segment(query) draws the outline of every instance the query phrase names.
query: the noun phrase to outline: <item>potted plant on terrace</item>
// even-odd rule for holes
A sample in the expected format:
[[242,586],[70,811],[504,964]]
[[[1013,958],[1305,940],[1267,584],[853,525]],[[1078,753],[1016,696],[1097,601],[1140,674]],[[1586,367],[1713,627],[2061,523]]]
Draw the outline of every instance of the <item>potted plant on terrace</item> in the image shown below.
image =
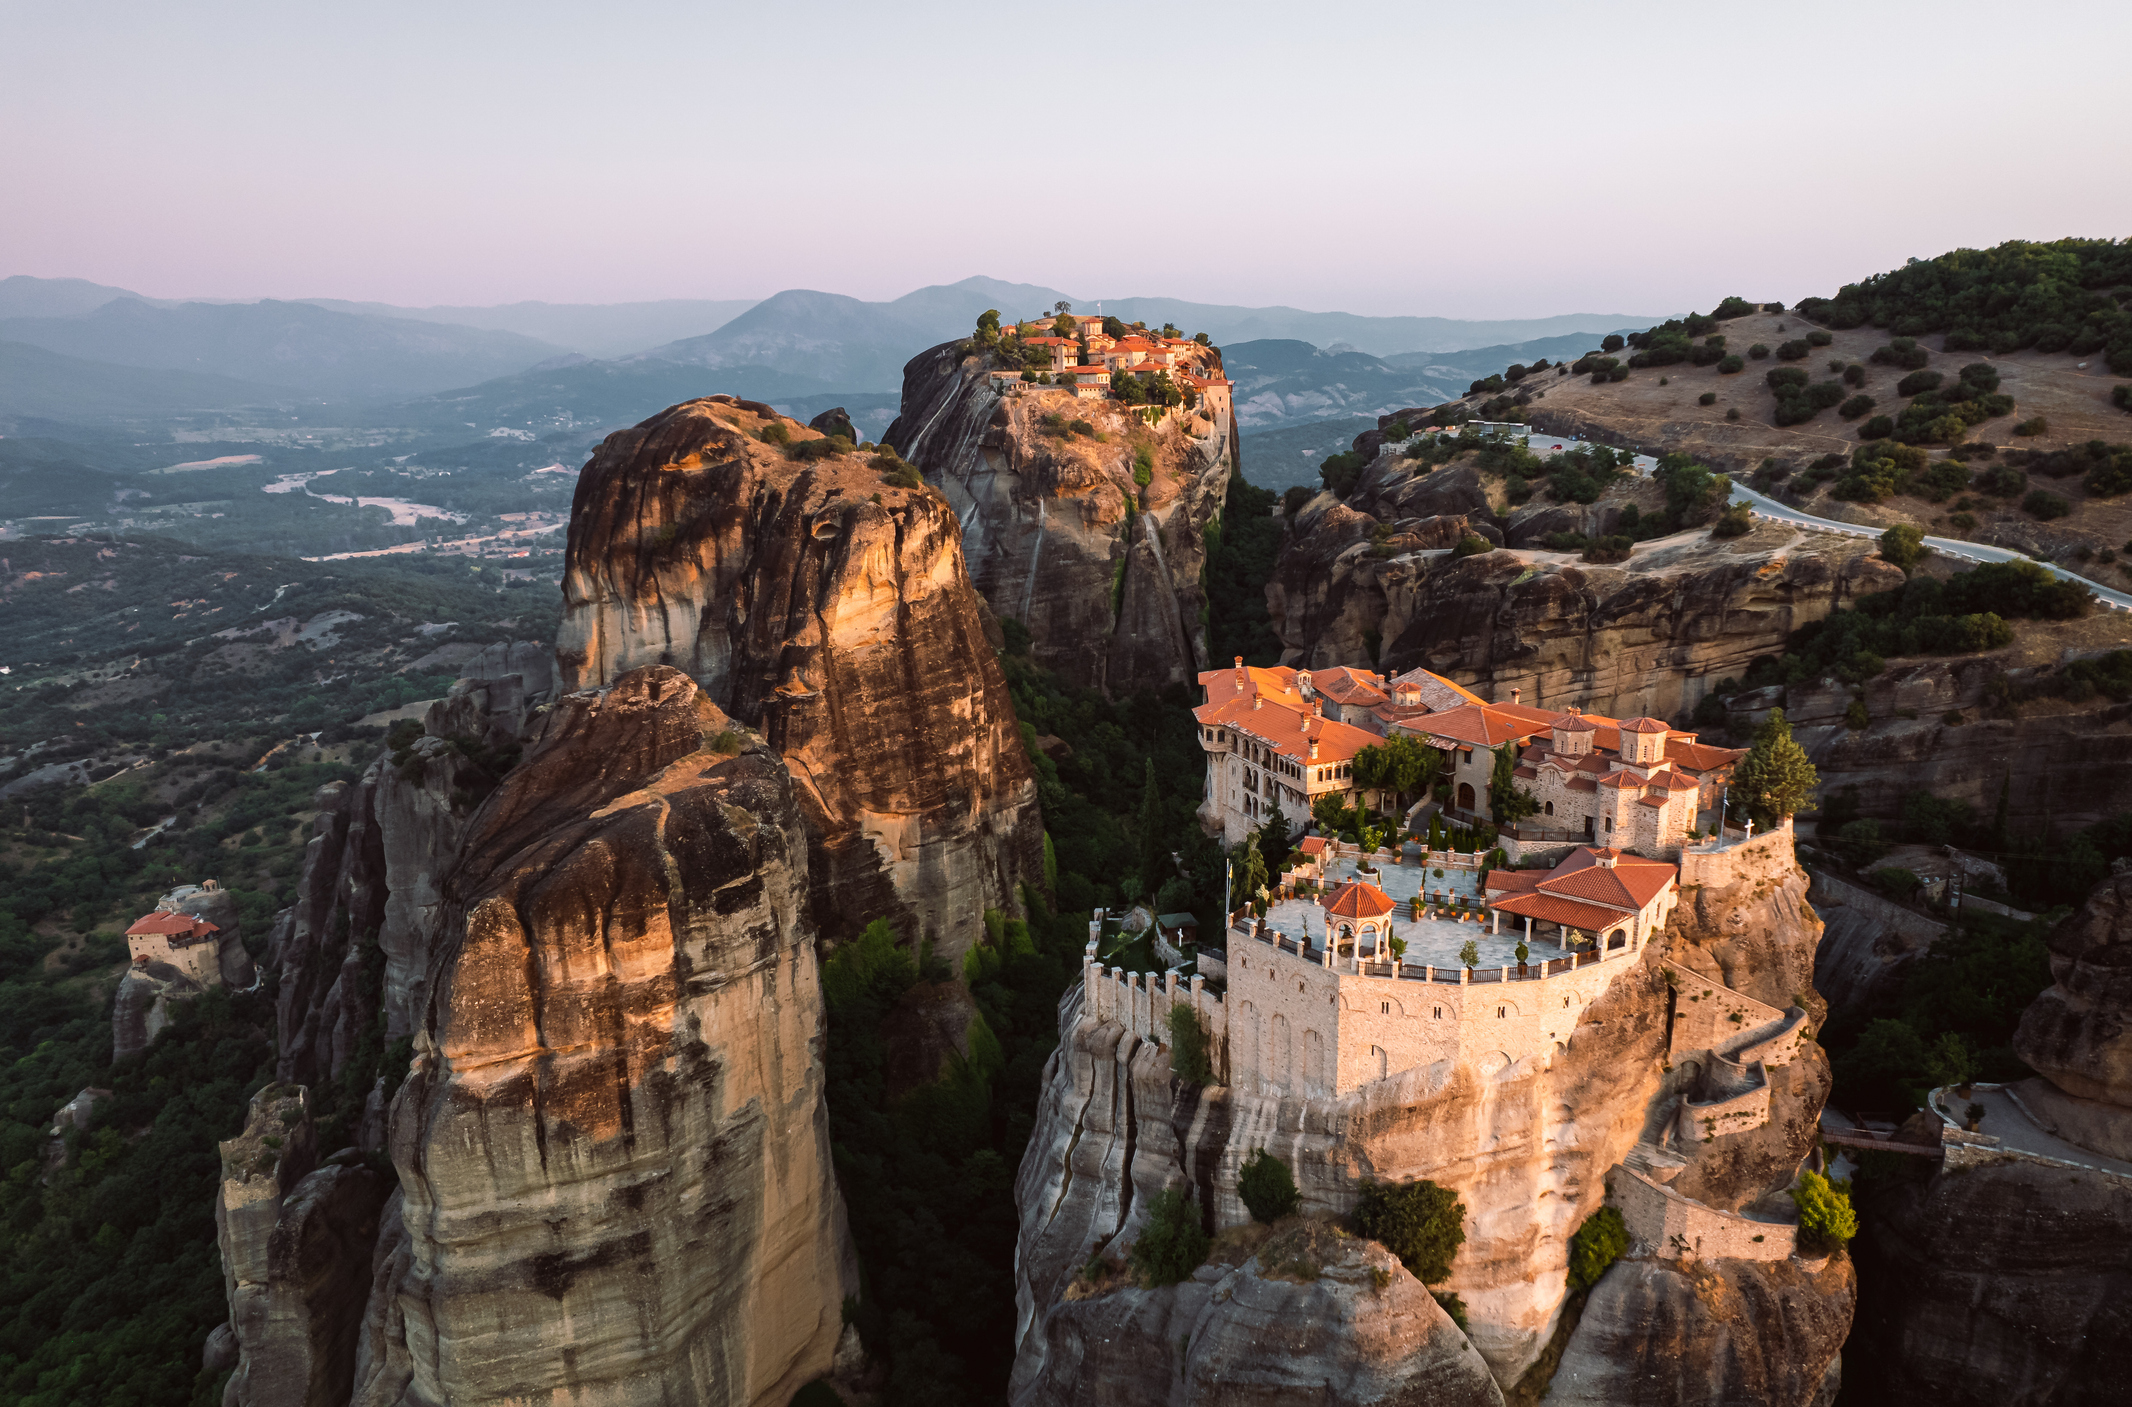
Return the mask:
[[1477,943],[1469,938],[1461,947],[1458,954],[1459,962],[1469,970],[1477,967],[1479,957]]
[[1522,977],[1527,973],[1529,950],[1525,942],[1521,941],[1516,944],[1515,953],[1519,973]]

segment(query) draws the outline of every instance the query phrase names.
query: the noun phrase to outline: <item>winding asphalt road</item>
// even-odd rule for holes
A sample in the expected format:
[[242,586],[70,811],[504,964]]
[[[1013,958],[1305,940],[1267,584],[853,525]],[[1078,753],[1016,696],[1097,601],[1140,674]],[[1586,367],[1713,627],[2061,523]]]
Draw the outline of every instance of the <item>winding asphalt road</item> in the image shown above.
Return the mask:
[[[1734,482],[1730,503],[1747,505],[1757,516],[1854,537],[1878,538],[1879,530],[1807,514]],[[2036,560],[2017,550],[1956,539],[1925,537],[1922,541],[1939,553],[1980,563]],[[2115,609],[2132,611],[2132,594],[2105,587],[2090,579],[2047,562],[2035,562],[2055,576],[2078,583],[2092,591],[2100,603]],[[1532,434],[1526,442],[1540,452],[1552,452],[1556,446],[1573,449],[1583,444],[1573,437]],[[1634,472],[1647,476],[1655,470],[1656,459],[1638,452],[1633,462]]]
[[[1733,482],[1731,503],[1747,505],[1757,516],[1851,536],[1877,538],[1880,533],[1872,528],[1812,516]],[[1927,536],[1922,541],[1939,553],[1978,562],[2035,561],[2017,550],[1967,541]],[[2091,590],[2100,602],[2116,609],[2132,611],[2132,594],[2109,588],[2048,562],[2035,562],[2053,575],[2079,584]]]

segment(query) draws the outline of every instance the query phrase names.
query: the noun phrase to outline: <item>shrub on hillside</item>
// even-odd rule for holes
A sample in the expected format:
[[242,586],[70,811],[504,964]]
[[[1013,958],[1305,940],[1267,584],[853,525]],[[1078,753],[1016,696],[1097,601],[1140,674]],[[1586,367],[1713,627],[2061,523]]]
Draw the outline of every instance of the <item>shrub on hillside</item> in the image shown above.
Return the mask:
[[1448,1279],[1453,1261],[1464,1240],[1464,1206],[1452,1190],[1425,1179],[1401,1184],[1365,1183],[1354,1216],[1357,1233],[1383,1244],[1426,1286]]
[[1997,497],[2009,499],[2017,497],[2026,489],[2028,481],[2025,473],[2010,463],[2001,463],[1987,468],[1975,476],[1974,485],[1979,491]]
[[1366,464],[1362,456],[1352,452],[1337,452],[1321,463],[1319,472],[1324,486],[1338,498],[1345,499],[1354,489]]
[[1863,387],[1867,378],[1864,366],[1856,362],[1851,362],[1843,369],[1842,378],[1847,385],[1855,387]]
[[2039,415],[2015,424],[2012,428],[2012,433],[2018,436],[2031,437],[2045,433],[2049,430],[2049,423],[2046,417]]
[[1833,340],[1832,334],[1823,330],[1815,329],[1807,332],[1804,339],[1812,347],[1826,347],[1832,344]]
[[1859,394],[1846,399],[1838,408],[1839,416],[1846,420],[1855,420],[1865,415],[1875,407],[1876,402],[1872,396]]
[[1620,351],[1626,345],[1624,337],[1620,334],[1608,334],[1602,339],[1601,350],[1608,353]]
[[1943,374],[1935,370],[1920,370],[1905,376],[1898,382],[1896,389],[1897,395],[1905,397],[1913,397],[1923,392],[1937,389],[1944,381]]
[[2067,499],[2044,490],[2036,489],[2027,494],[2022,501],[2021,508],[2037,520],[2046,521],[2067,516],[2071,510],[2071,504]]
[[2113,388],[2111,395],[2111,404],[2115,407],[2128,413],[2132,413],[2132,385],[2119,385]]
[[1494,550],[1494,546],[1486,539],[1472,534],[1461,539],[1452,550],[1452,557],[1463,558],[1487,553]]
[[2098,439],[2055,451],[2009,451],[2009,462],[2055,479],[2083,475],[2082,487],[2088,494],[2098,497],[2113,497],[2132,490],[2132,445],[2120,444],[2112,445]]
[[1884,531],[1879,540],[1881,558],[1904,571],[1907,577],[1933,550],[1923,544],[1921,531],[1911,524],[1896,524]]
[[1736,504],[1721,513],[1711,529],[1711,535],[1715,538],[1724,539],[1742,536],[1751,530],[1753,525],[1751,511],[1746,504]]
[[1915,370],[1925,367],[1929,362],[1929,352],[1918,344],[1914,337],[1895,337],[1887,344],[1871,353],[1870,359],[1873,363],[1891,365],[1906,370]]
[[1306,485],[1298,484],[1290,487],[1283,493],[1281,501],[1284,515],[1292,520],[1315,495],[1315,492]]
[[1238,1194],[1254,1221],[1269,1224],[1293,1212],[1299,1202],[1299,1192],[1287,1165],[1263,1148],[1259,1148],[1247,1159],[1239,1171]]
[[1610,564],[1628,560],[1633,551],[1634,539],[1625,535],[1616,534],[1601,537],[1590,542],[1583,553],[1582,561],[1595,564]]
[[1714,318],[1724,320],[1750,315],[1760,310],[1758,305],[1736,296],[1729,296],[1720,302],[1710,315]]
[[1789,361],[1803,360],[1810,354],[1811,346],[1805,339],[1792,339],[1781,343],[1776,349],[1776,355],[1780,360]]
[[1735,374],[1743,370],[1745,365],[1744,359],[1737,354],[1727,354],[1716,363],[1716,368],[1719,373],[1726,375]]
[[1876,504],[1904,491],[1913,475],[1924,472],[1928,462],[1926,453],[1914,447],[1883,440],[1860,446],[1853,454],[1849,468],[1832,489],[1832,496],[1847,501]]
[[1758,360],[1766,359],[1770,354],[1770,349],[1766,344],[1757,343],[1750,346],[1748,350],[1748,356],[1753,359]]
[[1718,398],[1716,392],[1704,392],[1698,398],[1698,404],[1702,406],[1709,406],[1714,404]]
[[1205,1261],[1211,1242],[1202,1226],[1197,1207],[1182,1190],[1172,1188],[1157,1193],[1150,1203],[1149,1217],[1130,1253],[1131,1264],[1146,1286],[1155,1287],[1177,1284],[1188,1278]]

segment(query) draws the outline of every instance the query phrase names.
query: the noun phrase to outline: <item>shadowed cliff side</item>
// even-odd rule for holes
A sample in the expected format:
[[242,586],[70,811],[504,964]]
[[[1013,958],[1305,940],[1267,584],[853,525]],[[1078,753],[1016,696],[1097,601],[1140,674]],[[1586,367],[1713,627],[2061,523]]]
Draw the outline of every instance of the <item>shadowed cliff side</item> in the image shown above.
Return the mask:
[[573,510],[557,656],[564,688],[602,686],[643,665],[668,664],[687,672],[722,710],[762,732],[789,768],[812,841],[813,912],[830,937],[850,936],[871,917],[886,917],[957,956],[977,939],[986,907],[1012,908],[1016,884],[1039,871],[1042,829],[1033,779],[981,604],[967,583],[956,516],[936,493],[894,482],[896,464],[863,456],[756,403],[716,396],[679,405],[603,442],[581,475]]
[[[1072,685],[1121,694],[1191,682],[1207,664],[1204,567],[1210,529],[1218,522],[1238,449],[1234,419],[1180,416],[1154,432],[1116,402],[1078,399],[1066,388],[1032,386],[1006,397],[991,388],[983,363],[955,341],[922,352],[905,366],[901,414],[885,436],[947,496],[963,526],[964,550],[973,582],[998,616],[1022,620],[1031,633],[1031,657]],[[1135,458],[1144,449],[1149,467],[1145,486],[1136,483]],[[1090,427],[1085,435],[1068,428],[1077,420]]]
[[402,1190],[388,1205],[356,1366],[355,1402],[372,1405],[501,1400],[538,1404],[781,1403],[831,1364],[843,1296],[856,1287],[829,1161],[819,1050],[821,1018],[813,926],[806,917],[807,846],[794,785],[774,752],[738,730],[684,673],[656,666],[626,674],[611,689],[568,694],[538,723],[526,757],[477,815],[450,879],[413,1067],[393,1106],[390,1143]]

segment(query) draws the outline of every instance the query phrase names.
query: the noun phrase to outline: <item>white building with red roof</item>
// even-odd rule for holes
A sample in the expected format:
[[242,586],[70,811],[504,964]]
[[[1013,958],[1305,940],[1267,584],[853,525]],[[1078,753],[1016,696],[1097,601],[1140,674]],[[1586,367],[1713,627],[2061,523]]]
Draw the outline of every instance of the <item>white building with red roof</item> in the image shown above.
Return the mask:
[[1677,868],[1672,862],[1628,854],[1612,847],[1579,847],[1551,870],[1491,870],[1484,887],[1493,930],[1499,932],[1504,914],[1523,923],[1528,946],[1552,932],[1560,949],[1570,947],[1582,935],[1596,938],[1601,954],[1623,946],[1633,950],[1663,928],[1677,901]]
[[134,967],[146,967],[150,964],[167,964],[201,986],[221,985],[219,961],[219,926],[192,915],[158,908],[135,921],[126,931],[129,954]]
[[1322,699],[1298,686],[1298,672],[1286,667],[1246,668],[1239,657],[1231,670],[1208,671],[1197,676],[1206,700],[1195,712],[1208,769],[1200,818],[1211,830],[1218,827],[1226,843],[1237,844],[1279,810],[1294,831],[1306,825],[1316,798],[1330,793],[1349,798],[1354,791],[1353,758],[1362,748],[1382,741],[1378,733],[1326,716]]

